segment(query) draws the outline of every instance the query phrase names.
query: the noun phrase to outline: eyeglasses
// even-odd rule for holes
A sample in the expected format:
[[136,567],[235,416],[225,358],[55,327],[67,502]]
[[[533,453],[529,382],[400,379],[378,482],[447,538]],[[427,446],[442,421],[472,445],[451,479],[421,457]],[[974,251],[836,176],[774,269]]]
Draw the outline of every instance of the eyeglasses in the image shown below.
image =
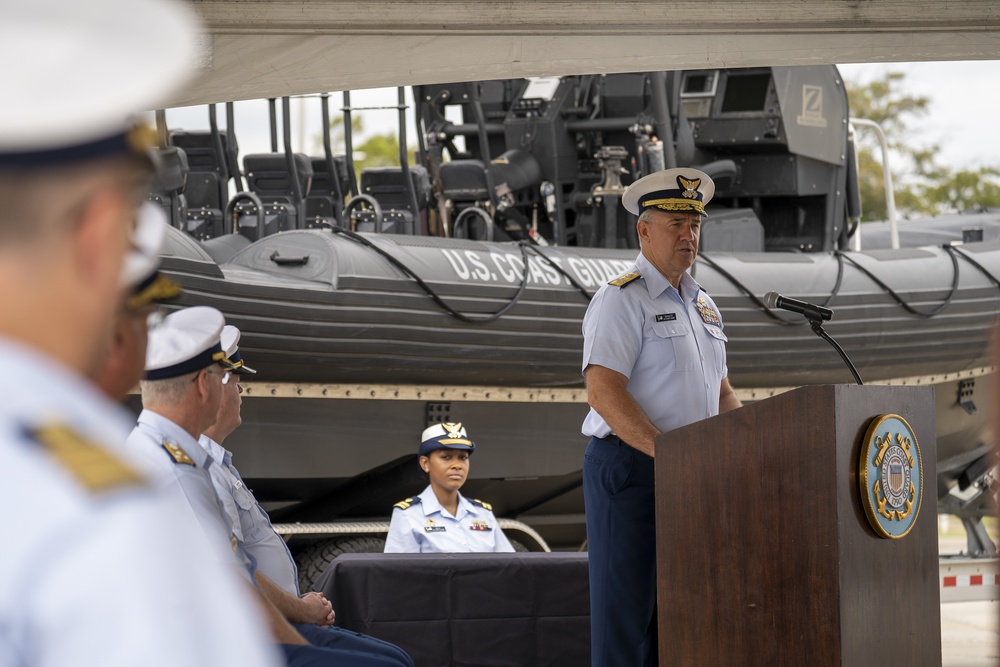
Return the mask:
[[[222,379],[221,385],[227,385],[229,382],[232,375],[231,371],[226,371],[221,373]],[[212,369],[205,369],[205,373],[212,375],[218,375],[220,374]],[[197,381],[198,374],[196,374],[192,381],[193,382]]]

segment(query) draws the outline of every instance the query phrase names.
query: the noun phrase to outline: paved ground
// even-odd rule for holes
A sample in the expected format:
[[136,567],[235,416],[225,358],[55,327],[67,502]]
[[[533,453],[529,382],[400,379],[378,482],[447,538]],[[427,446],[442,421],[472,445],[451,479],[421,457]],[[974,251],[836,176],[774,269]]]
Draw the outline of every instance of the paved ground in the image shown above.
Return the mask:
[[942,663],[944,667],[997,667],[1000,663],[1000,602],[966,602],[942,604],[941,610],[942,628]]
[[[942,647],[942,667],[1000,667],[1000,601],[978,602],[946,603],[941,605]],[[965,549],[965,540],[956,534],[950,534],[940,539],[939,548],[941,554],[961,552]]]

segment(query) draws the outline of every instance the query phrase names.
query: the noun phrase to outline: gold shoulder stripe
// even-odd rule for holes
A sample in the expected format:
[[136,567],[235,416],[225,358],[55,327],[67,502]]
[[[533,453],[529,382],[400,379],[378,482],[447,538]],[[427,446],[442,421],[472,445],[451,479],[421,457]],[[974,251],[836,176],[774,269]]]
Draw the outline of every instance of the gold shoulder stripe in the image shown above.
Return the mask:
[[399,508],[405,510],[412,506],[412,505],[419,504],[421,501],[419,497],[415,498],[411,497],[404,500],[393,505]]
[[617,287],[622,288],[641,277],[640,272],[629,272],[608,282],[608,284]]
[[171,457],[176,464],[185,464],[195,466],[196,464],[184,450],[179,445],[165,440],[162,444],[163,447]]
[[482,501],[478,499],[474,499],[473,502],[481,506],[485,509],[489,511],[492,511],[492,505],[489,503]]
[[144,486],[146,480],[133,468],[102,447],[84,438],[67,426],[56,424],[29,431],[29,434],[39,443],[88,490],[98,492],[129,486]]

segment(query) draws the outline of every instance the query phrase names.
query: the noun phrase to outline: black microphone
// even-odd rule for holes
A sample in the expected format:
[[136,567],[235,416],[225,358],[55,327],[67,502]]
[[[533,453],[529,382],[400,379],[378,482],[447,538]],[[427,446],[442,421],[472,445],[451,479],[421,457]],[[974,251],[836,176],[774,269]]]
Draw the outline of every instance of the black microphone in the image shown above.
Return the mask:
[[815,320],[828,321],[832,319],[834,311],[828,308],[782,296],[777,291],[770,291],[764,296],[763,301],[766,306],[770,309],[776,308],[786,310],[800,314],[811,320]]

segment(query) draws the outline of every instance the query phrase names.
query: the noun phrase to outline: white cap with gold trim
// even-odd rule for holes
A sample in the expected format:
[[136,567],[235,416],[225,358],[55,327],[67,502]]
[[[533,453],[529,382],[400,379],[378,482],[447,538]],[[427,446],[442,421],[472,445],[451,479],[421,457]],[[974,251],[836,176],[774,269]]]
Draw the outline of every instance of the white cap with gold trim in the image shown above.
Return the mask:
[[44,166],[133,150],[135,135],[128,132],[130,115],[159,107],[193,72],[198,23],[189,4],[173,0],[13,0],[4,3],[0,28],[0,88],[5,103],[0,104],[0,167]]

